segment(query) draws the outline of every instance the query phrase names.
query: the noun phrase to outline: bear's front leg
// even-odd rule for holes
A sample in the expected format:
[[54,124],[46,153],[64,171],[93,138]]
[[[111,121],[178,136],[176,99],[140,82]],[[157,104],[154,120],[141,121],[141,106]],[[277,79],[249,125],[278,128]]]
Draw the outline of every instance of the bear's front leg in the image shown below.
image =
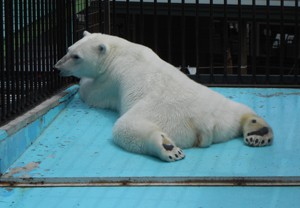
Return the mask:
[[124,149],[128,151],[136,153],[149,155],[154,156],[164,161],[170,162],[180,160],[184,158],[185,156],[182,150],[178,147],[175,144],[166,134],[159,129],[159,127],[150,121],[144,119],[137,116],[129,116],[124,114],[116,123],[113,129],[113,141],[118,145]]
[[271,145],[273,141],[273,132],[271,127],[260,117],[256,115],[250,114],[245,114],[242,118],[242,127],[243,129],[244,141],[247,145],[257,147]]

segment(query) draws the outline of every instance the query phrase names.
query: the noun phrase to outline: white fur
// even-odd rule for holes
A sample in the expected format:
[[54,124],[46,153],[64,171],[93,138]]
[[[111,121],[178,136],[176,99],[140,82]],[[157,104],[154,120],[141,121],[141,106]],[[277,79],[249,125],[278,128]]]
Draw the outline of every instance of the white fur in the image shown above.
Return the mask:
[[[161,59],[150,49],[144,46],[136,44],[114,36],[85,33],[85,37],[70,47],[68,53],[56,64],[56,68],[61,70],[62,75],[68,76],[73,75],[81,78],[80,85],[80,96],[88,105],[116,110],[120,113],[120,117],[114,126],[113,133],[115,143],[128,150],[134,152],[153,155],[168,161],[177,160],[177,156],[183,154],[179,148],[189,148],[195,146],[206,147],[214,143],[223,142],[241,135],[243,130],[241,119],[243,115],[256,115],[253,111],[244,105],[232,101],[202,85],[191,80],[177,69]],[[170,150],[162,148],[162,143],[172,145],[177,148]],[[71,58],[75,55],[79,56],[79,59]],[[178,158],[182,160],[183,156]]]

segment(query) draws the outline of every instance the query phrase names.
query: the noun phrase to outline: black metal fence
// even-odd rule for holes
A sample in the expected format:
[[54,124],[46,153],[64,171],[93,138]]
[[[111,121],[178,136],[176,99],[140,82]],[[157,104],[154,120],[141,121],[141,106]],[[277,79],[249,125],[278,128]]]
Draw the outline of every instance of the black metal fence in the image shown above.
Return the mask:
[[202,83],[214,85],[293,87],[299,87],[300,83],[299,56],[300,56],[299,21],[300,9],[298,0],[174,0],[25,0],[0,0],[0,123],[4,123],[9,119],[38,103],[75,80],[60,78],[53,68],[54,63],[66,53],[66,48],[81,37],[84,30],[113,34],[150,47],[161,57],[179,68],[193,79]]
[[36,105],[69,83],[72,79],[63,79],[59,77],[57,72],[53,68],[53,66],[59,58],[65,53],[67,45],[73,42],[72,36],[71,24],[72,20],[66,19],[66,15],[68,3],[60,0],[0,0],[0,97],[0,124],[2,124],[15,116]]
[[83,30],[98,31],[120,36],[132,41],[146,45],[153,49],[160,57],[178,67],[193,79],[205,84],[233,85],[238,86],[290,86],[297,87],[300,83],[299,72],[299,28],[299,19],[300,9],[298,0],[161,0],[107,0],[97,1],[90,0],[81,2],[83,10],[77,14],[77,19],[75,27],[78,33],[76,37],[80,37]]

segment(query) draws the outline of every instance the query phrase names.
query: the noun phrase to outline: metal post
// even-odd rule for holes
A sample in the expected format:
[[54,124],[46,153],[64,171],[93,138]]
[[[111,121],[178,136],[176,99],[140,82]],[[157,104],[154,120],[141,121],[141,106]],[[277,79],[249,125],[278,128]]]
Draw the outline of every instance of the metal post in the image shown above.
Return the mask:
[[210,62],[209,60],[210,68],[210,83],[214,83],[215,82],[214,77],[214,39],[213,41],[214,33],[214,19],[213,4],[213,0],[210,0],[209,11],[210,20],[209,23],[210,27],[209,28],[209,50]]
[[12,107],[14,104],[14,94],[13,87],[15,83],[13,82],[12,78],[14,71],[14,51],[13,30],[13,1],[6,1],[4,2],[5,6],[5,53],[5,59],[6,67],[5,65],[6,71],[6,86],[5,88],[6,102],[4,106],[6,107],[7,111],[6,111],[8,116],[10,116],[12,112]]
[[300,70],[299,69],[299,61],[300,45],[300,41],[299,20],[299,14],[300,12],[298,0],[295,0],[295,35],[295,45],[294,50],[295,54],[294,59],[294,79],[294,83],[299,85],[300,84],[299,75]]
[[110,11],[110,0],[104,0],[104,33],[109,34],[111,34],[111,26]]
[[223,82],[227,83],[227,75],[230,73],[232,73],[232,66],[230,66],[228,58],[231,57],[231,52],[228,43],[228,23],[227,4],[227,0],[224,0],[224,6],[223,11],[224,15],[223,26],[223,56],[224,68],[223,72],[224,78]]
[[168,50],[168,62],[172,63],[172,23],[171,8],[171,4],[172,6],[171,0],[168,0],[168,12],[167,17],[168,15],[167,25],[168,29],[167,30],[167,38],[168,44],[167,42]]
[[185,0],[181,0],[181,71],[185,73],[188,73],[188,70],[186,64],[186,35],[185,37],[186,28],[185,19],[186,21],[185,14]]
[[5,94],[5,81],[6,83],[5,77],[5,73],[4,69],[5,65],[4,60],[4,47],[3,26],[3,5],[4,1],[0,0],[0,85],[1,83],[0,89],[1,87],[0,96],[1,94],[0,101],[0,122],[4,121],[5,117],[6,117],[5,102],[6,97]]
[[195,56],[196,62],[195,62],[196,64],[196,72],[198,75],[199,71],[199,10],[198,12],[199,8],[199,0],[196,0],[196,6],[195,25],[195,52],[196,58]]
[[252,74],[252,83],[255,84],[256,84],[257,80],[256,79],[256,65],[257,47],[257,42],[258,44],[257,37],[257,29],[256,12],[256,0],[252,0],[252,19],[251,36],[251,58],[252,68],[251,66]]
[[270,72],[270,55],[271,57],[270,38],[271,33],[270,24],[270,0],[267,0],[266,16],[266,27],[267,25],[266,32],[266,72],[265,70],[266,76],[266,83],[269,84]]
[[241,20],[240,23],[239,27],[240,41],[240,51],[241,49],[240,56],[240,73],[243,74],[247,74],[247,56],[248,52],[247,35],[247,24],[246,22]]

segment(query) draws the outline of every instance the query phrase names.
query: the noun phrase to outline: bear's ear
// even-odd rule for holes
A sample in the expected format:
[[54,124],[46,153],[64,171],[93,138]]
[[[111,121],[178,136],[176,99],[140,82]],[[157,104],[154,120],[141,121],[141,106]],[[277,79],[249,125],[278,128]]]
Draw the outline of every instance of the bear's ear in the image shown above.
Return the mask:
[[87,31],[84,31],[83,34],[83,36],[86,36],[92,34]]
[[98,48],[99,48],[100,53],[103,54],[107,52],[108,48],[105,44],[101,43],[103,44],[100,44]]

